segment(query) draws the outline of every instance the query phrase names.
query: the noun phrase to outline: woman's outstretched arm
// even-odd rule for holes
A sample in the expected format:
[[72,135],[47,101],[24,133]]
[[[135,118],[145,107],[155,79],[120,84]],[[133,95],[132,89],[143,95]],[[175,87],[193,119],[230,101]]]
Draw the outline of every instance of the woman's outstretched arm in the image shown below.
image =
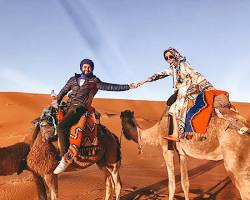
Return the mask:
[[172,73],[173,73],[171,68],[169,68],[167,69],[162,71],[154,74],[146,79],[139,82],[130,84],[130,88],[133,89],[137,88],[137,87],[141,86],[146,83],[148,82],[152,82],[157,80],[162,79],[168,76],[172,75]]

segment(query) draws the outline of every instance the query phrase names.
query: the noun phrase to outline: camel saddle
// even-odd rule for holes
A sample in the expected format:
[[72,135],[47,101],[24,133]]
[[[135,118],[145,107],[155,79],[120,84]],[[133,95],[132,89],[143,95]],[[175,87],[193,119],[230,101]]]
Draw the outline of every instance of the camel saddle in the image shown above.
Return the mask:
[[[101,148],[99,144],[99,139],[100,135],[102,135],[106,133],[106,131],[105,127],[100,124],[99,125],[100,117],[100,113],[96,111],[93,107],[89,107],[88,109],[79,120],[77,123],[72,126],[70,130],[69,141],[70,145],[69,150],[73,152],[72,153],[85,158],[95,157],[97,153],[101,150]],[[64,106],[63,108],[59,107],[58,111],[57,112],[57,119],[59,123],[63,118],[65,114]]]
[[228,99],[229,94],[225,91],[217,90],[207,90],[209,91],[204,91],[199,94],[195,100],[189,100],[188,105],[185,122],[185,127],[184,132],[181,136],[181,139],[189,139],[187,140],[193,139],[201,141],[206,139],[206,135],[207,129],[210,119],[213,114],[214,109],[217,109],[223,112],[223,109],[229,109],[233,107],[230,103]]
[[95,110],[92,106],[88,111],[84,113],[84,114],[76,124],[71,127],[70,131],[70,135],[69,139],[70,145],[72,145],[77,148],[81,156],[86,157],[91,156],[95,156],[100,149],[98,135],[98,130],[96,120]]

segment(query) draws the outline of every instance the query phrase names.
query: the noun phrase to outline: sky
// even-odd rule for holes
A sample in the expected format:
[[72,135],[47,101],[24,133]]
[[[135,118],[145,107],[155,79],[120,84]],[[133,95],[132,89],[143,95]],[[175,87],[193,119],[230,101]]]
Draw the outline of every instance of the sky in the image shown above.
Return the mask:
[[[94,72],[102,81],[112,83],[127,84],[143,80],[152,75],[169,67],[163,57],[163,51],[169,47],[173,47],[179,50],[193,67],[202,74],[218,89],[229,91],[231,101],[250,102],[250,50],[250,0],[206,0],[154,0],[70,0],[0,0],[0,91],[43,93],[49,94],[52,89],[58,93],[70,77],[80,72],[79,64],[82,59],[89,58],[93,60],[95,64]],[[173,91],[171,76],[164,79],[146,84],[136,89],[123,92],[115,92],[99,91],[96,97],[107,98],[137,99],[166,101]]]

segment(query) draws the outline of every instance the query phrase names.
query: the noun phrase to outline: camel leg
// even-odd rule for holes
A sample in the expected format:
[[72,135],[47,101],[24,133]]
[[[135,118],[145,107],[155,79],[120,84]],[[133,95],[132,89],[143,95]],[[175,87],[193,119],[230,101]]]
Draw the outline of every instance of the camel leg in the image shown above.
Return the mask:
[[100,167],[99,165],[100,171],[101,169],[104,174],[105,178],[105,196],[104,200],[107,200],[112,199],[112,190],[113,192],[112,188],[115,187],[111,185],[113,184],[112,182],[112,178],[110,173],[108,169],[105,168],[107,167]]
[[50,199],[53,200],[57,200],[58,198],[58,179],[57,175],[53,174],[48,174],[44,175],[44,180],[46,184],[49,191]]
[[174,155],[174,151],[170,150],[169,151],[167,145],[164,144],[162,147],[163,153],[163,155],[167,168],[169,183],[168,182],[169,192],[169,200],[173,200],[174,199],[175,187],[175,182],[174,165],[174,159],[173,161]]
[[235,135],[229,136],[232,133],[225,132],[227,133],[219,138],[219,139],[222,152],[223,153],[224,163],[225,168],[229,175],[233,183],[236,187],[240,193],[241,199],[244,200],[250,200],[250,191],[249,187],[250,183],[250,163],[248,139],[244,137],[245,136],[239,137],[236,132]]
[[111,174],[108,173],[107,177],[106,178],[106,187],[105,196],[105,200],[109,200],[113,199],[114,183],[112,182],[112,178]]
[[38,193],[38,196],[39,200],[47,200],[47,196],[46,189],[43,178],[40,176],[34,173],[33,174],[33,175],[36,185]]
[[119,170],[121,162],[120,161],[116,162],[118,163],[112,164],[110,168],[108,167],[107,167],[111,175],[113,184],[112,183],[115,194],[115,199],[118,200],[120,199],[121,187],[122,187],[121,185],[121,181],[119,173]]
[[238,168],[234,166],[238,166],[236,164],[225,159],[224,161],[224,165],[233,183],[236,187],[240,193],[241,199],[244,200],[250,200],[250,192],[249,188],[250,182],[250,174],[249,170],[243,170],[239,168]]
[[239,190],[240,194],[242,200],[250,200],[250,192],[249,188],[250,182],[249,174],[246,176],[242,174],[242,176],[238,177],[239,182],[240,183],[236,184],[237,189]]
[[182,188],[184,192],[185,198],[185,200],[189,200],[188,194],[189,190],[189,180],[188,176],[187,161],[187,157],[184,155],[180,155],[180,162],[181,178],[181,182]]

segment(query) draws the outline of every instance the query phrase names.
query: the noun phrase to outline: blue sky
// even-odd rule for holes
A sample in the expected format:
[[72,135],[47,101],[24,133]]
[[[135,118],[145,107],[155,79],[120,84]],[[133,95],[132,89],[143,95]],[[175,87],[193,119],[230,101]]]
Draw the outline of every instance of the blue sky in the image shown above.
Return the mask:
[[[79,71],[79,62],[84,58],[91,58],[95,63],[95,73],[102,81],[123,84],[139,81],[169,66],[163,59],[163,51],[171,46],[177,48],[187,59],[191,65],[208,79],[218,89],[227,90],[230,94],[230,100],[237,101],[250,102],[250,94],[249,90],[250,80],[250,25],[250,0],[235,1],[229,0],[177,0],[173,1],[163,0],[154,1],[150,0],[73,0],[46,0],[42,1],[36,0],[1,0],[0,5],[0,22],[1,26],[0,49],[0,91],[13,91],[39,93],[49,93],[52,88],[58,93],[70,76]],[[124,92],[113,92],[99,91],[96,97],[136,99],[159,100],[166,100],[172,93],[172,78],[168,77],[162,80],[145,85],[138,89]]]

